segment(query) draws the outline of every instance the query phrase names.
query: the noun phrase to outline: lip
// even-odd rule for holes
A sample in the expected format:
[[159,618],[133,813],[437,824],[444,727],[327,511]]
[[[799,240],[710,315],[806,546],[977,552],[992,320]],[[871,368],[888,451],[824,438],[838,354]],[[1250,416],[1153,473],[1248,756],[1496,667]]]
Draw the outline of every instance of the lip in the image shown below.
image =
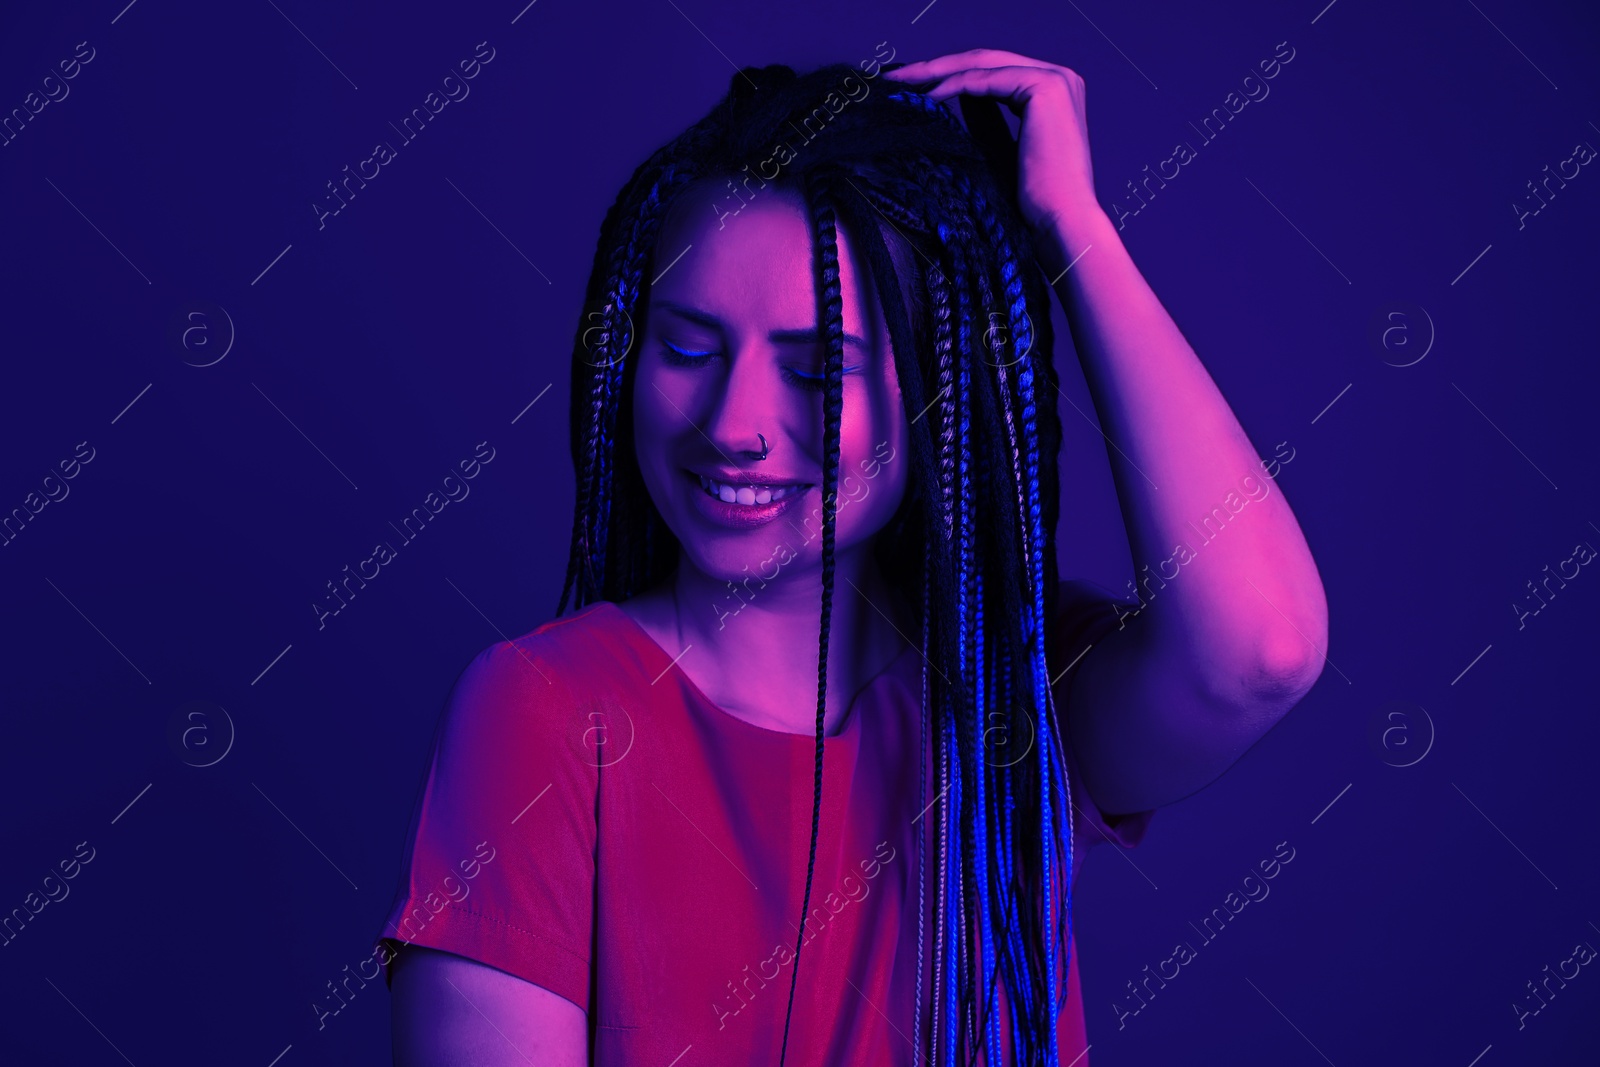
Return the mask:
[[791,483],[777,482],[769,484],[797,484],[803,487],[783,498],[764,505],[730,504],[711,496],[701,487],[698,474],[685,468],[682,473],[689,492],[696,500],[695,506],[701,515],[715,524],[735,529],[747,529],[765,525],[783,516],[805,497],[810,485],[806,483]]
[[803,486],[808,487],[812,484],[796,478],[752,478],[747,471],[736,471],[730,474],[723,468],[684,468],[691,474],[697,477],[704,477],[731,485],[764,485],[776,487],[793,486]]

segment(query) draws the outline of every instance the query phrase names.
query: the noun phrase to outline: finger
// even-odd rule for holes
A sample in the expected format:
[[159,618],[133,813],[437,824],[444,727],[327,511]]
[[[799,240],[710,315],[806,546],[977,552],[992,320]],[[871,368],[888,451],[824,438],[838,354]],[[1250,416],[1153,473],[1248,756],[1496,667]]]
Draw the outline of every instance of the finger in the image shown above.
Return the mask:
[[909,63],[893,71],[884,72],[886,76],[920,81],[936,79],[964,69],[1006,66],[1021,66],[1066,71],[1064,67],[1008,51],[980,48],[946,55],[927,60]]
[[999,98],[1006,102],[1014,112],[1020,114],[1023,106],[1035,96],[1056,86],[1066,90],[1065,78],[1052,69],[1027,66],[1008,66],[998,68],[961,70],[940,79],[923,93],[934,100],[941,101],[961,94]]
[[1007,65],[1049,67],[1056,66],[1047,62],[1004,50],[977,48],[930,59],[908,63],[898,70],[887,73],[900,74],[910,70],[917,75],[933,77],[943,76],[961,69]]

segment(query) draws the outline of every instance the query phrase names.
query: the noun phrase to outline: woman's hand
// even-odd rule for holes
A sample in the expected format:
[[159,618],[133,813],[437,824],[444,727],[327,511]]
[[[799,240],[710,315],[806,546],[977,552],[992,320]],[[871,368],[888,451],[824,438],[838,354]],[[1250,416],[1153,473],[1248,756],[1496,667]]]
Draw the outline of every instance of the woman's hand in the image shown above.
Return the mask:
[[1021,120],[1018,138],[1018,199],[1023,219],[1033,231],[1036,243],[1086,215],[1103,214],[1095,197],[1085,114],[1085,84],[1081,76],[1065,67],[1005,51],[990,49],[974,49],[913,63],[883,75],[913,85],[938,102],[960,94],[999,99]]
[[[1035,253],[1064,309],[1105,438],[1135,567],[1162,572],[1159,596],[1145,577],[1144,593],[1119,614],[1119,629],[1076,667],[1071,684],[1070,740],[1095,802],[1106,813],[1144,812],[1185,797],[1214,780],[1308,692],[1322,670],[1328,630],[1326,598],[1314,560],[1285,497],[1255,474],[1267,468],[1221,393],[1134,263],[1112,222],[1095,200],[1085,119],[1083,79],[1068,69],[999,50],[979,49],[912,64],[883,74],[941,100],[960,94],[999,99],[1020,117],[1017,194],[1025,222],[1033,231]],[[1227,539],[1193,526],[1195,516],[1227,518],[1240,498],[1236,485],[1251,497],[1248,512],[1229,523]]]

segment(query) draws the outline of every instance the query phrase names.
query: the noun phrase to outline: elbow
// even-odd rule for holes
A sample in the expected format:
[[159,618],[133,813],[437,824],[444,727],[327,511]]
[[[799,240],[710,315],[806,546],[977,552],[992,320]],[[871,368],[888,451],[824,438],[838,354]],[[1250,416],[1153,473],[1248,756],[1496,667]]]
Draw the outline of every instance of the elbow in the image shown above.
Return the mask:
[[1307,654],[1309,649],[1302,640],[1299,649],[1287,643],[1270,642],[1259,646],[1259,654],[1221,679],[1214,677],[1200,691],[1195,706],[1209,709],[1209,715],[1195,721],[1196,726],[1203,721],[1207,732],[1217,738],[1226,738],[1227,761],[1211,777],[1233,762],[1288,714],[1309,692],[1320,676],[1324,660],[1320,653]]
[[1277,709],[1280,714],[1288,711],[1310,691],[1322,674],[1326,662],[1327,630],[1325,619],[1321,624],[1305,623],[1275,629],[1257,644],[1251,668],[1243,679],[1247,697],[1255,706]]
[[1244,679],[1244,689],[1257,707],[1285,713],[1306,696],[1320,678],[1326,664],[1329,635],[1329,616],[1326,596],[1320,581],[1313,580],[1296,595],[1280,601],[1281,609],[1262,619],[1250,644],[1249,670]]
[[1321,675],[1326,658],[1319,654],[1309,656],[1280,654],[1264,658],[1247,682],[1249,694],[1257,704],[1280,709],[1285,713],[1301,700],[1313,687]]
[[1261,732],[1284,715],[1308,694],[1320,677],[1325,664],[1326,628],[1304,620],[1288,626],[1280,617],[1277,626],[1268,627],[1252,640],[1240,643],[1233,654],[1214,657],[1212,665],[1227,664],[1226,668],[1209,672],[1209,680],[1202,688],[1202,703],[1230,717],[1244,717]]

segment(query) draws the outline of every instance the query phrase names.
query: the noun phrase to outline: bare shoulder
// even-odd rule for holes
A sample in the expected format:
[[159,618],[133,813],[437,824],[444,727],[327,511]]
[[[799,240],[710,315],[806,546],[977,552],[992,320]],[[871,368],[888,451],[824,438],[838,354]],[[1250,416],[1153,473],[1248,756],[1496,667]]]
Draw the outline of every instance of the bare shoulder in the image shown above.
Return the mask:
[[530,1062],[553,1067],[588,1067],[586,1013],[572,1002],[540,986],[466,957],[413,944],[405,947],[393,962],[391,1013],[394,1060],[397,1067],[427,1067],[464,1062],[522,1067]]
[[638,593],[623,601],[616,602],[615,607],[628,617],[662,647],[672,647],[676,641],[673,633],[674,621],[672,595],[670,589],[658,586]]
[[550,619],[517,636],[499,640],[481,648],[462,671],[465,683],[526,684],[548,687],[555,683],[561,664],[585,659],[594,655],[599,644],[597,637],[602,625],[601,618],[602,603],[595,603],[562,616]]

